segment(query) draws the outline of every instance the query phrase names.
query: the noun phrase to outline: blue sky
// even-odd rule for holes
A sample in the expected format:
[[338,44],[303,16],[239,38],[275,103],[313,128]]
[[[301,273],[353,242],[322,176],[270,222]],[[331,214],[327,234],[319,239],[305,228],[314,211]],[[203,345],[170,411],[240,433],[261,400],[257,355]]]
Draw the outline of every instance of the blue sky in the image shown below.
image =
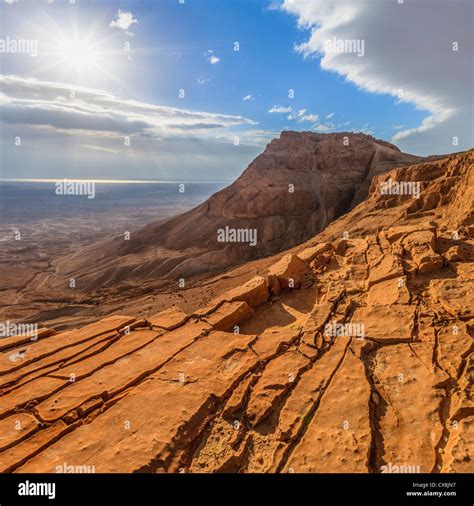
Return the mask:
[[[467,58],[472,49],[472,28],[468,19],[473,10],[468,1],[458,0],[448,9],[437,0],[421,1],[416,8],[382,0],[360,0],[355,9],[349,0],[234,0],[199,0],[99,1],[77,0],[73,6],[66,0],[51,2],[10,0],[0,5],[0,39],[37,41],[37,55],[4,51],[0,56],[0,108],[2,155],[1,177],[73,177],[119,179],[227,180],[237,177],[251,160],[283,129],[323,132],[342,131],[365,132],[398,144],[402,150],[422,154],[458,151],[472,147],[472,75],[472,62]],[[328,52],[324,40],[364,40],[364,55]],[[460,41],[461,51],[452,52],[451,41]],[[124,137],[129,137],[130,146],[124,146]],[[289,98],[288,89],[294,90],[294,98]],[[18,135],[22,145],[13,144]],[[395,92],[403,89],[402,100]]]

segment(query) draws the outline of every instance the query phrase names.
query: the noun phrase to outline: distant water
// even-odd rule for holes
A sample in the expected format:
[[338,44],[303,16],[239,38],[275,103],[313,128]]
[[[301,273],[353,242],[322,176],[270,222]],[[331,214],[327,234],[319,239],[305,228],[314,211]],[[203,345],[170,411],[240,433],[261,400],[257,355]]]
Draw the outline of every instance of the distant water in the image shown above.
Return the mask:
[[0,225],[33,223],[48,220],[64,220],[73,219],[90,220],[95,223],[119,216],[124,218],[129,217],[135,224],[142,225],[148,222],[162,219],[188,210],[200,204],[213,194],[229,184],[225,182],[205,183],[185,183],[184,193],[179,193],[179,183],[157,182],[135,183],[110,183],[101,182],[95,183],[95,197],[91,199],[84,195],[55,195],[55,182],[10,182],[0,181]]

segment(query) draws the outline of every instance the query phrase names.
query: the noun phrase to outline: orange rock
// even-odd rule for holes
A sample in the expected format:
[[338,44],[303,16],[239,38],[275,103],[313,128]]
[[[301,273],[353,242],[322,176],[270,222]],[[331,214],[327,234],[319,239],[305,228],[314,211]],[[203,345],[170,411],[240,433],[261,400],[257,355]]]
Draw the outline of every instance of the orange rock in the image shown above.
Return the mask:
[[370,387],[366,379],[364,365],[351,351],[347,351],[341,364],[335,373],[334,377],[323,395],[315,412],[307,422],[307,428],[289,457],[284,468],[286,472],[290,470],[297,473],[329,472],[333,473],[344,472],[368,472],[368,466],[367,457],[371,441],[371,432],[368,409],[370,394]]
[[237,302],[224,302],[221,306],[208,316],[204,320],[211,325],[217,330],[227,331],[232,329],[240,323],[244,322],[247,319],[253,314],[252,308],[245,302],[235,301]]
[[309,264],[317,257],[324,252],[329,251],[333,249],[333,247],[331,243],[324,242],[312,247],[306,249],[298,253],[297,255],[300,259]]
[[314,364],[312,368],[305,372],[296,386],[290,394],[287,401],[281,411],[279,422],[279,431],[283,440],[294,440],[297,436],[304,428],[303,422],[307,416],[311,416],[313,410],[317,407],[317,403],[331,379],[339,363],[342,359],[350,338],[346,337],[341,337],[336,340],[334,345]]
[[474,280],[435,279],[430,282],[430,295],[434,300],[439,302],[448,313],[458,318],[466,318],[474,316]]
[[250,422],[253,426],[260,424],[271,412],[280,399],[298,378],[301,373],[309,364],[308,359],[295,350],[291,350],[276,358],[266,367],[257,383],[253,386],[247,408],[247,415]]
[[175,308],[170,308],[160,312],[155,315],[151,316],[148,320],[152,325],[158,327],[163,328],[167,330],[173,330],[178,327],[184,324],[188,318],[188,315],[179,309]]
[[286,289],[296,288],[300,286],[302,278],[308,267],[306,263],[294,254],[289,254],[282,257],[280,261],[270,267],[268,271],[268,276],[277,278],[278,281],[281,288]]
[[3,451],[24,439],[39,428],[39,421],[31,415],[24,413],[16,413],[16,414],[0,420],[0,451]]
[[382,348],[377,351],[375,365],[375,376],[380,382],[380,394],[385,397],[385,411],[379,422],[384,451],[383,460],[394,465],[419,466],[418,472],[431,472],[435,466],[436,460],[435,448],[443,434],[443,427],[439,415],[444,397],[443,390],[438,388],[438,383],[446,379],[446,375],[441,374],[420,359],[411,348],[402,344]]
[[299,334],[298,330],[287,327],[269,327],[262,333],[256,339],[251,345],[253,350],[258,356],[260,360],[265,361],[275,355],[281,350],[283,346],[288,346],[296,340]]
[[241,301],[246,302],[250,307],[256,308],[268,300],[269,296],[269,292],[266,279],[260,276],[256,276],[243,285],[240,286],[222,295],[221,298],[228,302]]
[[407,282],[406,275],[399,278],[395,278],[375,284],[371,286],[368,294],[367,303],[369,305],[381,305],[404,304],[408,304],[410,301],[410,294],[406,286]]
[[352,319],[350,323],[364,325],[365,338],[369,338],[381,342],[394,342],[402,340],[408,342],[412,340],[414,328],[414,322],[415,306],[397,304],[387,306],[383,305],[360,307],[355,310]]

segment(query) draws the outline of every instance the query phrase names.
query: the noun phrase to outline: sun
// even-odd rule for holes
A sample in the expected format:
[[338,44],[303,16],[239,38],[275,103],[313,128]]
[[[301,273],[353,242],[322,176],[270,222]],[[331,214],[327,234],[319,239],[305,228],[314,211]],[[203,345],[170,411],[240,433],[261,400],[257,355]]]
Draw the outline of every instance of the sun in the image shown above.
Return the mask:
[[78,38],[66,38],[57,40],[57,56],[59,60],[58,63],[62,66],[78,72],[90,71],[98,68],[100,63],[101,57],[100,51],[98,49],[90,40]]

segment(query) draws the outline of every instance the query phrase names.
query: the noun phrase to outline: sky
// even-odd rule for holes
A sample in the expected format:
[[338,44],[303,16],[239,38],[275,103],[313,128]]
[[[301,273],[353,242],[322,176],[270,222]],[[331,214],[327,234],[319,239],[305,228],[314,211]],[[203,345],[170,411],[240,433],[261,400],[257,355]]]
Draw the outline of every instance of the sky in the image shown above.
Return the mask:
[[473,147],[473,2],[467,0],[225,0],[0,0],[0,111],[0,178],[59,178],[209,181],[233,181],[270,141],[286,129],[318,132],[363,132],[394,143],[403,151],[423,155],[455,152]]

